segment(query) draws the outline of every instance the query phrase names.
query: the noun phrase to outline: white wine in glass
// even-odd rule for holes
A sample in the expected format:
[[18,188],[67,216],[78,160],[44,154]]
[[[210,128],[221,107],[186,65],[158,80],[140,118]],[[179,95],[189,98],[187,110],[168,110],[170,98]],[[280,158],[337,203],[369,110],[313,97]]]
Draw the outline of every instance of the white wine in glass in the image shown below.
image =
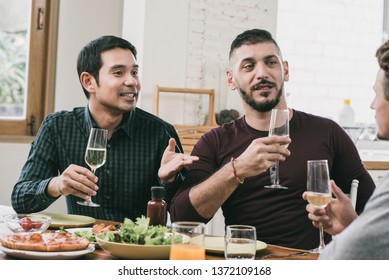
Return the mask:
[[[309,203],[315,207],[320,208],[324,208],[331,202],[332,196],[330,188],[330,180],[328,164],[328,160],[309,160],[307,163],[307,199]],[[320,246],[310,251],[312,252],[320,254],[325,246],[323,228],[321,224],[319,227],[320,241],[319,245]]]
[[326,194],[314,192],[307,192],[307,199],[310,204],[317,208],[324,208],[328,205],[332,198],[331,194]]
[[86,162],[90,167],[95,174],[95,170],[100,167],[105,163],[106,159],[106,149],[104,148],[87,148],[85,156],[85,160]]
[[[108,131],[104,129],[92,128],[90,133],[86,150],[85,155],[85,161],[91,169],[94,174],[97,168],[101,167],[105,163],[106,159],[106,148],[108,135]],[[101,205],[95,203],[91,201],[91,196],[88,196],[88,199],[82,202],[80,201],[77,202],[78,204],[86,206],[97,207]]]
[[[275,135],[282,136],[289,136],[289,109],[272,109],[270,122],[269,129],[269,136]],[[289,188],[280,184],[279,173],[279,161],[277,161],[275,165],[270,169],[271,181],[271,185],[265,187],[265,188],[282,189],[287,189]],[[273,170],[275,173],[273,177],[273,173],[272,175]],[[287,147],[287,145],[284,146]]]

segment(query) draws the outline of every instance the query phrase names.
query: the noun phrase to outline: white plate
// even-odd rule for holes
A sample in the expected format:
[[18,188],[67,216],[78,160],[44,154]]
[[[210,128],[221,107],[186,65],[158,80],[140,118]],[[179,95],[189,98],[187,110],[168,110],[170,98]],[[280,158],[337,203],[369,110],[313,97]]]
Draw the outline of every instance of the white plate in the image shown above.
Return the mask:
[[50,228],[58,228],[62,227],[67,228],[80,227],[92,225],[96,221],[94,218],[87,216],[78,215],[70,214],[55,214],[42,212],[42,214],[52,217],[52,222],[51,220]]
[[[205,237],[204,244],[205,242],[205,248],[208,253],[219,254],[224,254],[224,237]],[[257,251],[265,249],[267,246],[268,245],[264,242],[260,241],[257,240],[257,247],[256,249]]]
[[46,252],[32,251],[22,250],[10,249],[0,245],[0,250],[9,255],[14,257],[23,259],[42,260],[59,260],[74,259],[86,254],[93,252],[95,248],[93,244],[90,244],[86,249],[82,250],[74,251],[52,252]]

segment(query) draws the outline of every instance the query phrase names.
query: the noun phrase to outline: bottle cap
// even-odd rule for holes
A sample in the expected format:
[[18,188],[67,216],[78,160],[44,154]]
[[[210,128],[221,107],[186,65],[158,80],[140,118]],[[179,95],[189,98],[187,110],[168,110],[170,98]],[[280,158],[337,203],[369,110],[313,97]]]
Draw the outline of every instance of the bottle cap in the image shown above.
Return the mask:
[[344,104],[346,105],[350,105],[350,99],[344,99]]
[[164,197],[165,192],[165,188],[162,186],[154,186],[152,187],[151,188],[151,196],[152,198],[163,199]]

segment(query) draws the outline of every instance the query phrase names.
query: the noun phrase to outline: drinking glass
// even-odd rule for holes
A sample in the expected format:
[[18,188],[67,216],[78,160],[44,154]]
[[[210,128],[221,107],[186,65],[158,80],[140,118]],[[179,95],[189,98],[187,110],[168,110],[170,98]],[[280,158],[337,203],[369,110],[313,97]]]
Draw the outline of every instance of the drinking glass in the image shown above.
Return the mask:
[[[272,109],[270,122],[269,129],[269,136],[275,135],[284,136],[289,136],[289,109]],[[281,185],[279,181],[279,161],[276,161],[276,164],[270,168],[270,173],[272,184],[268,186],[265,186],[265,188],[284,189],[288,189],[288,187]],[[285,147],[289,146],[285,143]],[[271,174],[274,172],[276,174]]]
[[367,126],[367,130],[369,141],[370,139],[369,146],[369,152],[367,152],[371,155],[373,155],[374,141],[378,140],[377,139],[377,135],[378,129],[376,124],[371,124]]
[[[307,199],[309,203],[315,207],[320,208],[325,208],[330,202],[332,197],[330,187],[330,180],[329,173],[328,164],[327,160],[309,160],[307,163]],[[321,223],[319,226],[320,241],[319,245],[320,246],[310,251],[312,252],[320,254],[325,247],[323,227]]]
[[367,126],[367,129],[368,137],[371,142],[376,140],[377,138],[377,125],[375,124],[371,124]]
[[[85,161],[91,169],[94,174],[97,168],[101,167],[105,163],[106,159],[106,149],[108,134],[108,130],[96,128],[92,128],[89,137],[84,159]],[[79,201],[77,203],[81,205],[95,207],[99,207],[100,205],[95,203],[91,201],[91,196],[87,196],[89,197],[83,202]]]
[[200,222],[174,222],[172,225],[172,244],[170,250],[170,260],[205,260],[204,232],[205,228],[205,224]]
[[256,240],[256,231],[255,227],[246,225],[230,225],[226,227],[225,240],[225,259],[230,260],[242,260],[255,259],[257,241]]

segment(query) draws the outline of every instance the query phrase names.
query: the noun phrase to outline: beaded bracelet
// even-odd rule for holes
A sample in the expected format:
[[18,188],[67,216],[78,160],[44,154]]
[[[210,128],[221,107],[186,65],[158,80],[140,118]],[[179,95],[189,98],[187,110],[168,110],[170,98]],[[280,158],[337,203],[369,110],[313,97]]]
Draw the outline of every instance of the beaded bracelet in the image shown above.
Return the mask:
[[243,184],[244,182],[244,180],[242,180],[237,176],[237,172],[235,167],[234,162],[235,159],[232,157],[231,158],[231,163],[233,171],[233,174],[236,179],[239,183],[239,184]]

